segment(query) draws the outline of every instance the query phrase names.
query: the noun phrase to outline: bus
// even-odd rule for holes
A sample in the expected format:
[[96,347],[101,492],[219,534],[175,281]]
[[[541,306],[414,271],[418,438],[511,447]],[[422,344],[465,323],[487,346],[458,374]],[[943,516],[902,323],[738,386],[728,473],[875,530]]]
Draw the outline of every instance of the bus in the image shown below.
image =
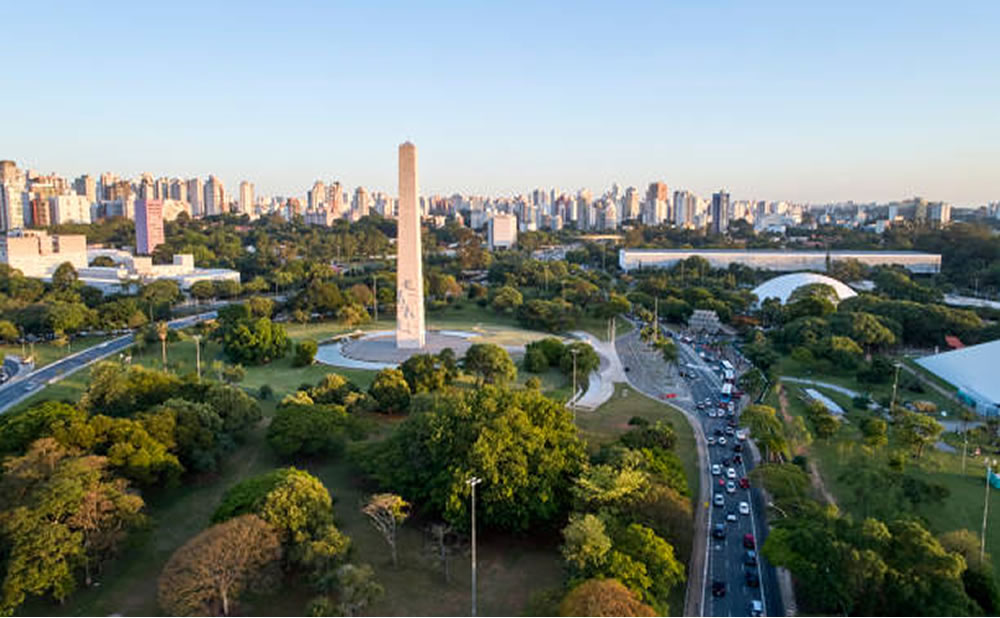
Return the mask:
[[725,369],[723,372],[724,381],[730,383],[734,382],[735,378],[735,372],[731,369]]
[[725,403],[730,401],[732,395],[733,389],[733,383],[728,383],[723,384],[720,393],[720,400]]
[[734,371],[735,369],[731,362],[727,360],[722,360],[720,364],[721,364],[722,369],[725,371]]

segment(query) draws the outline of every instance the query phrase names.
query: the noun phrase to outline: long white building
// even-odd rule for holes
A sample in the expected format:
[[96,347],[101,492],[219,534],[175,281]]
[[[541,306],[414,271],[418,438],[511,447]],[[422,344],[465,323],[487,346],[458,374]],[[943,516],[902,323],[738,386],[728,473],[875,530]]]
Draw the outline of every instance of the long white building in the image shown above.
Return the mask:
[[854,259],[868,266],[887,265],[899,265],[914,273],[922,274],[939,273],[941,266],[941,255],[910,251],[807,251],[696,249],[620,249],[619,254],[619,266],[626,271],[645,268],[668,268],[683,260],[696,256],[706,259],[713,268],[725,268],[734,262],[753,268],[785,272],[809,270],[826,272],[828,262]]

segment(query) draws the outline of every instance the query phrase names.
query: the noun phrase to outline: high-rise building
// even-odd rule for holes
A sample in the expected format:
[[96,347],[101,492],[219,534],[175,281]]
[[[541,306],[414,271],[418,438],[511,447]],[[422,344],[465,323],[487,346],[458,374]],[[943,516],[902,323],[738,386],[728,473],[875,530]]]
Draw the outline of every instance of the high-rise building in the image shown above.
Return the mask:
[[203,181],[199,178],[192,178],[187,181],[187,194],[191,207],[193,217],[201,217],[205,215],[204,202],[203,203],[204,192]]
[[187,202],[188,198],[187,183],[178,178],[170,179],[169,192],[169,199],[179,201]]
[[91,223],[91,208],[92,202],[84,195],[67,194],[49,197],[49,220],[52,225],[58,225],[68,223],[80,223],[87,224]]
[[248,181],[244,180],[239,184],[239,212],[242,214],[253,214],[254,198],[254,185]]
[[222,183],[217,177],[211,174],[204,187],[204,212],[205,216],[219,215],[225,213],[225,195]]
[[669,200],[669,194],[668,186],[663,182],[652,182],[647,189],[646,201],[649,202],[660,200],[665,202]]
[[20,173],[15,162],[10,160],[0,160],[0,184],[13,180],[20,175]]
[[399,146],[398,171],[399,211],[397,241],[397,317],[396,342],[397,348],[406,349],[423,348],[425,344],[424,310],[420,216],[418,202],[419,191],[416,147],[410,141]]
[[311,190],[307,191],[307,209],[312,210],[316,210],[321,208],[327,204],[327,191],[324,183],[320,180],[316,180],[313,185]]
[[7,231],[24,228],[25,207],[27,197],[26,188],[26,178],[24,173],[19,170],[14,161],[0,161],[0,229]]
[[325,203],[330,211],[330,216],[334,219],[342,217],[345,213],[345,202],[343,188],[339,182],[334,182],[327,186]]
[[368,215],[370,210],[371,199],[367,191],[364,187],[359,186],[356,189],[351,208],[350,217],[351,221],[356,221]]
[[711,209],[711,231],[715,234],[724,234],[728,232],[729,218],[729,209],[730,195],[725,190],[721,190],[713,194]]
[[77,178],[74,182],[74,189],[77,195],[85,197],[91,204],[96,203],[97,199],[97,186],[96,179],[88,174],[84,174]]
[[628,187],[625,193],[622,212],[622,218],[626,220],[638,220],[641,214],[641,201],[636,187]]
[[503,248],[508,249],[513,248],[516,244],[518,232],[518,226],[517,217],[512,214],[497,213],[487,222],[487,239],[490,250],[494,250],[498,248]]
[[141,199],[136,201],[135,210],[136,253],[142,255],[152,255],[157,245],[164,243],[163,216],[163,202],[159,200],[145,200]]
[[674,192],[673,196],[674,218],[674,222],[676,226],[681,227],[691,228],[696,226],[698,198],[687,190],[679,190]]

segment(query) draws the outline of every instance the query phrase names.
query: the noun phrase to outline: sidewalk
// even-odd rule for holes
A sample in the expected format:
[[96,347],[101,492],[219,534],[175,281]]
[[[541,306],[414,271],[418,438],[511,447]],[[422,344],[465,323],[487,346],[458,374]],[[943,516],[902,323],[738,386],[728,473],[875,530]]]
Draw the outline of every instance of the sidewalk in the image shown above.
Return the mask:
[[613,344],[609,342],[603,342],[588,333],[581,331],[573,331],[573,336],[590,344],[601,359],[600,368],[588,375],[588,388],[586,392],[576,395],[576,399],[571,401],[576,409],[594,410],[611,398],[614,393],[614,384],[620,382],[624,384],[627,380],[622,364]]

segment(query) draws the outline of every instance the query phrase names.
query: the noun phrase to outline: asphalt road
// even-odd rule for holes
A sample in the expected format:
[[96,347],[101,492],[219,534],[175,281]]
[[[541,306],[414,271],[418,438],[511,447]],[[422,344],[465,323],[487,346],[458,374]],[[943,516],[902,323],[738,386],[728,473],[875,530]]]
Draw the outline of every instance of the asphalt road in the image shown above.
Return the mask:
[[[726,447],[704,445],[705,437],[713,437],[716,429],[725,430],[727,418],[708,418],[707,410],[699,411],[696,404],[710,400],[715,411],[723,379],[690,346],[679,344],[679,369],[695,374],[692,379],[678,377],[676,370],[663,361],[659,353],[640,341],[637,328],[619,339],[617,349],[632,386],[656,398],[669,393],[674,393],[671,403],[681,408],[699,422],[700,431],[696,431],[696,439],[703,442],[700,448],[703,484],[710,483],[707,496],[703,491],[696,513],[696,535],[703,535],[695,540],[689,577],[694,585],[700,585],[699,598],[689,599],[687,611],[704,616],[749,616],[752,600],[762,601],[765,615],[780,616],[784,614],[774,568],[758,556],[758,565],[751,567],[744,565],[746,550],[743,544],[744,534],[753,534],[757,550],[766,536],[766,526],[762,516],[764,505],[760,492],[755,489],[745,490],[738,488],[731,494],[717,484],[719,477],[704,474],[713,465],[733,456],[732,437],[728,435]],[[744,464],[733,464],[737,480],[747,476],[753,465],[749,449],[743,447]],[[712,581],[723,581],[726,585],[726,595],[717,597],[712,594]],[[745,574],[748,569],[757,574],[761,587],[748,587]],[[724,524],[724,539],[712,539],[711,531],[716,523]],[[725,506],[721,507],[710,506],[715,493],[722,493]],[[740,515],[737,510],[740,501],[747,501],[749,508],[749,515]],[[736,513],[737,522],[726,522],[728,512]]]
[[[99,360],[121,352],[130,347],[134,339],[134,334],[127,334],[106,341],[66,357],[0,386],[0,413],[4,412],[48,385],[54,383]],[[168,326],[173,329],[186,328],[200,321],[217,317],[215,310],[204,313],[168,321]]]

